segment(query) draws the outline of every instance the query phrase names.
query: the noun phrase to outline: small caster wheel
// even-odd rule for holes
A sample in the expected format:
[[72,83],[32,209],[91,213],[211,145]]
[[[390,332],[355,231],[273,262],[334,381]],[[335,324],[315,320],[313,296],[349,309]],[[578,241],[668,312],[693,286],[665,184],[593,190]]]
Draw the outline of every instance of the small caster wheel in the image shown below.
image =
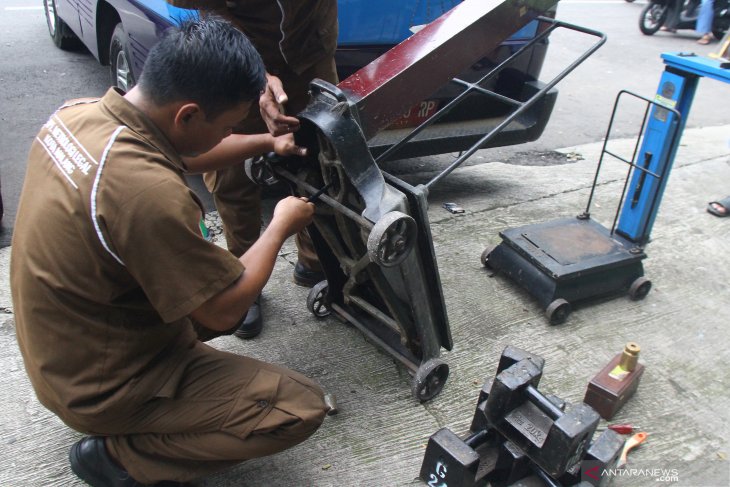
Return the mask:
[[306,303],[309,311],[315,316],[319,318],[325,317],[331,314],[331,311],[326,301],[328,290],[328,283],[325,279],[312,287],[308,295]]
[[417,230],[415,219],[405,214],[397,211],[393,211],[385,214],[374,226],[368,235],[367,244],[367,249],[370,260],[383,267],[393,267],[403,262],[411,251],[415,243]]
[[567,319],[571,311],[570,303],[564,299],[560,298],[551,302],[545,312],[551,325],[556,325],[563,324]]
[[491,253],[495,250],[496,246],[491,245],[485,248],[480,257],[480,259],[482,266],[489,270],[494,270],[494,269],[489,263],[489,257]]
[[412,391],[415,398],[422,402],[429,400],[437,395],[442,389],[449,375],[449,366],[443,361],[436,358],[432,358],[421,364],[417,370],[412,383]]
[[634,280],[631,285],[629,291],[629,295],[632,300],[641,300],[645,298],[648,294],[651,289],[652,285],[651,281],[646,278],[642,276]]

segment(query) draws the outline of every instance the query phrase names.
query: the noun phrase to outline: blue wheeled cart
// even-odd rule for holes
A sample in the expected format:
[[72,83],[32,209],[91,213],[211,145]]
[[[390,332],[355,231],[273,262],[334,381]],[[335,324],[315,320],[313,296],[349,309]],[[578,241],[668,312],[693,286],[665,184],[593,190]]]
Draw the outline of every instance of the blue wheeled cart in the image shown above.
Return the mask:
[[[730,83],[730,63],[722,59],[712,59],[684,53],[668,53],[661,55],[666,66],[656,94],[652,100],[626,91],[619,92],[608,128],[586,211],[576,217],[508,229],[500,233],[502,241],[498,246],[487,248],[482,255],[482,264],[508,276],[530,292],[546,310],[546,314],[551,324],[560,324],[566,321],[573,303],[627,292],[632,299],[644,299],[652,285],[644,275],[642,260],[647,257],[645,251],[697,86],[700,78],[704,77]],[[628,170],[616,216],[610,230],[590,218],[590,207],[603,159],[606,153],[628,164]],[[620,99],[625,94],[645,101],[646,109],[632,159],[628,161],[606,149]]]

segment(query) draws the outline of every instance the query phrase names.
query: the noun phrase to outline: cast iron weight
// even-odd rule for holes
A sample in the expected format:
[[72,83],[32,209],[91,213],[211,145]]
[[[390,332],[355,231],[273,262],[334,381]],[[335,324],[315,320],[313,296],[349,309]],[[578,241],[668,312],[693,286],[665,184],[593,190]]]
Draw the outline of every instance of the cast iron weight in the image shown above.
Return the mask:
[[[602,475],[605,469],[612,468],[621,452],[624,444],[623,438],[612,430],[604,431],[597,439],[590,441],[594,429],[590,429],[588,448],[578,454],[554,442],[546,442],[548,447],[556,448],[553,459],[546,451],[528,453],[504,436],[490,423],[488,406],[494,382],[498,382],[503,372],[520,367],[527,361],[541,371],[544,363],[541,357],[508,345],[504,350],[499,362],[496,378],[486,380],[479,394],[476,408],[468,436],[463,440],[447,428],[443,428],[430,437],[420,472],[420,478],[429,485],[447,485],[453,487],[465,487],[482,486],[488,482],[494,487],[525,485],[572,486],[602,485],[607,476]],[[544,407],[561,412],[559,421],[570,421],[570,412],[576,410],[554,394],[543,396],[535,391],[541,397],[550,404]],[[569,465],[566,471],[558,477],[551,475],[535,459],[553,460],[552,471],[563,462]],[[509,416],[506,407],[503,416]]]
[[558,478],[582,459],[600,419],[598,414],[589,406],[582,403],[567,407],[565,413],[536,389],[542,374],[542,359],[537,363],[529,358],[525,358],[499,373],[495,379],[484,408],[486,419],[502,435],[511,441],[526,453],[530,459],[553,477]]
[[578,484],[583,479],[589,485],[598,486],[608,482],[609,477],[603,474],[604,470],[614,468],[623,449],[625,440],[621,435],[611,430],[604,430],[596,439],[592,441],[584,457],[581,462],[572,467],[559,479],[561,484],[566,486]]
[[[488,448],[496,436],[488,429],[478,431],[463,440],[447,428],[442,428],[429,438],[424,458],[420,472],[420,478],[430,486],[473,487],[486,485],[487,475],[492,470],[484,467],[494,463],[496,452],[494,448]],[[482,447],[488,447],[486,454]]]

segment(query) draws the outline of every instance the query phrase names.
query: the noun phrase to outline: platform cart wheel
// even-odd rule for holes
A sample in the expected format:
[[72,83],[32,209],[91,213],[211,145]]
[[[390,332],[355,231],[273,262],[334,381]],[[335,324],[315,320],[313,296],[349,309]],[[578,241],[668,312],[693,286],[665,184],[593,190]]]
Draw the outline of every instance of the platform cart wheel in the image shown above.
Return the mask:
[[326,298],[328,293],[328,282],[324,279],[311,288],[306,301],[308,310],[315,316],[319,318],[325,317],[329,315],[331,311],[326,302]]
[[571,311],[570,303],[564,299],[560,298],[551,302],[545,312],[551,325],[556,325],[563,324],[567,319]]
[[415,398],[421,402],[425,402],[436,396],[442,389],[449,375],[449,366],[443,361],[436,358],[432,358],[421,364],[417,369],[412,382],[412,391]]
[[375,223],[368,236],[367,245],[368,254],[371,260],[382,267],[394,267],[403,262],[415,244],[417,229],[415,221],[412,217],[397,211],[392,211],[387,213]]
[[489,257],[496,247],[497,246],[491,245],[485,248],[480,257],[480,259],[482,266],[489,270],[494,270],[494,269],[489,263]]
[[634,280],[631,285],[629,291],[629,295],[632,300],[641,300],[645,298],[648,294],[652,286],[652,284],[650,280],[642,276]]

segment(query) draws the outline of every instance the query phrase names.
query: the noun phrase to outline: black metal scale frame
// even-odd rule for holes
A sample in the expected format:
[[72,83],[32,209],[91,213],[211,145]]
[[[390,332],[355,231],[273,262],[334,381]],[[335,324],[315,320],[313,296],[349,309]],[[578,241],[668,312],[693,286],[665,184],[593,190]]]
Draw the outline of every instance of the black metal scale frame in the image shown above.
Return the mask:
[[[636,199],[636,195],[627,195],[627,188],[635,171],[639,170],[642,180],[648,177],[663,181],[670,166],[665,166],[662,173],[658,174],[634,163],[645,133],[651,107],[667,111],[673,117],[671,133],[667,139],[672,148],[680,135],[681,115],[677,110],[626,90],[621,90],[616,97],[585,211],[573,218],[566,218],[508,229],[499,233],[502,241],[499,245],[487,247],[481,255],[482,266],[503,273],[529,292],[544,309],[550,324],[557,325],[565,322],[572,310],[571,304],[628,293],[631,299],[640,300],[648,295],[652,284],[644,275],[642,260],[647,257],[643,246],[648,242],[635,242],[616,231],[621,208],[628,196]],[[610,230],[591,218],[590,210],[605,154],[628,164],[627,172]],[[644,101],[646,105],[631,158],[627,159],[607,149],[618,108],[623,95],[628,95]],[[657,193],[649,202],[650,211],[657,207],[661,193]],[[643,184],[639,184],[636,193],[640,193]]]
[[[272,183],[279,179],[287,180],[295,195],[310,196],[327,187],[318,197],[317,211],[309,232],[327,279],[312,288],[307,301],[308,310],[319,317],[335,314],[361,331],[368,339],[405,366],[413,377],[412,392],[419,401],[429,400],[441,391],[449,374],[448,365],[439,358],[441,347],[450,351],[453,345],[427,212],[429,188],[444,178],[534,104],[606,41],[602,33],[537,15],[532,17],[548,28],[474,84],[456,79],[449,81],[465,87],[463,93],[416,128],[406,137],[375,159],[368,148],[363,127],[363,101],[331,84],[318,80],[312,81],[310,103],[298,116],[303,125],[296,135],[297,143],[311,149],[305,161],[289,159],[273,163],[266,159],[247,164],[247,172],[254,181]],[[415,136],[465,100],[472,94],[493,97],[515,108],[504,120],[427,184],[414,186],[380,170],[377,163],[391,158]],[[481,87],[507,67],[533,44],[541,41],[558,27],[598,37],[598,41],[576,60],[526,100],[510,99]],[[455,73],[463,71],[463,67],[454,67]],[[504,39],[495,39],[495,47]],[[393,118],[401,112],[394,110]]]

